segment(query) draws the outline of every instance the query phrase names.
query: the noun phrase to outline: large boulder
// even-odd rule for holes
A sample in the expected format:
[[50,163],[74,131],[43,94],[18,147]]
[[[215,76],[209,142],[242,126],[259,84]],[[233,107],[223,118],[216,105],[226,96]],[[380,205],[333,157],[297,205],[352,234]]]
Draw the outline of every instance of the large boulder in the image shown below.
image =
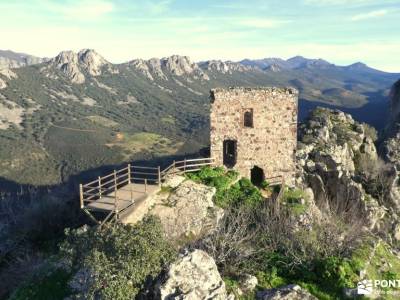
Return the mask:
[[159,216],[165,232],[169,238],[175,240],[184,239],[190,237],[199,237],[203,234],[209,233],[215,227],[222,216],[223,212],[221,208],[216,207],[212,199],[216,191],[215,188],[196,183],[190,180],[186,180],[175,188],[170,195],[157,203],[149,213]]
[[171,300],[175,299],[184,300],[207,300],[211,299],[218,300],[232,299],[232,296],[228,296],[224,283],[217,269],[217,267],[214,261],[206,252],[199,250],[195,250],[182,256],[170,266],[168,271],[156,286],[156,299],[165,300]]
[[262,300],[316,300],[318,299],[300,287],[301,286],[295,285],[290,285],[280,288],[267,290],[260,292],[257,293],[257,299]]

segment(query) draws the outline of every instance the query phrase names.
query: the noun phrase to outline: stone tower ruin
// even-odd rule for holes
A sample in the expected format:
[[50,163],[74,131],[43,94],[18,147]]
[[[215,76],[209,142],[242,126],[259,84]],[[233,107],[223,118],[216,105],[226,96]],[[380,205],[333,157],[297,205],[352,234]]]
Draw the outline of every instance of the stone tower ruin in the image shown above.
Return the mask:
[[283,176],[288,184],[292,184],[295,173],[295,154],[297,142],[297,125],[298,91],[292,88],[282,88],[269,87],[265,88],[239,88],[217,89],[211,90],[210,134],[211,144],[211,157],[215,158],[217,165],[237,170],[243,176],[251,179],[253,183],[258,184],[265,180],[272,182],[276,181],[278,177]]

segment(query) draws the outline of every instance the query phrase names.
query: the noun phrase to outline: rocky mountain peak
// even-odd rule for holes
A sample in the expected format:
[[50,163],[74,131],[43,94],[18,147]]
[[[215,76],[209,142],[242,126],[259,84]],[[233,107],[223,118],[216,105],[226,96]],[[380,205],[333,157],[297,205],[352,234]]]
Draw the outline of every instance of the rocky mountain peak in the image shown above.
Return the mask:
[[95,51],[91,49],[83,49],[85,50],[81,50],[78,54],[78,58],[81,65],[82,64],[88,73],[94,76],[101,75],[101,70],[102,66],[109,64],[104,58]]
[[209,80],[209,78],[200,68],[196,63],[192,62],[188,56],[172,55],[172,56],[161,59],[163,65],[165,66],[168,71],[177,76],[190,75],[197,79]]
[[53,60],[52,58],[52,62],[54,62],[58,65],[62,65],[68,63],[72,63],[77,64],[78,62],[78,58],[77,54],[74,51],[70,50],[66,50],[68,51],[63,51],[58,54]]
[[287,62],[290,66],[291,68],[295,69],[299,68],[318,67],[327,67],[332,66],[332,64],[325,60],[321,59],[309,59],[302,56],[296,56],[287,60]]
[[212,60],[204,62],[199,66],[205,70],[218,72],[224,74],[231,74],[236,71],[237,72],[255,71],[256,70],[261,71],[258,67],[250,65],[243,65],[245,64],[230,61]]
[[194,63],[191,62],[189,57],[187,56],[172,55],[172,56],[161,59],[163,63],[171,73],[176,75],[179,76],[192,73],[198,66]]
[[203,72],[200,67],[196,63],[192,62],[188,56],[172,55],[172,56],[161,58],[163,59],[153,58],[146,61],[141,59],[137,59],[128,63],[133,67],[138,70],[151,80],[154,80],[154,76],[163,80],[168,80],[167,74],[180,77],[181,76],[188,76],[194,79],[209,80],[208,75]]
[[92,76],[98,76],[102,74],[102,68],[106,65],[110,66],[111,64],[108,62],[100,55],[92,49],[83,49],[77,53],[73,51],[64,51],[60,52],[57,56],[50,61],[48,66],[43,70],[50,76],[50,71],[51,67],[61,70],[73,83],[82,84],[85,80],[85,72]]
[[355,69],[356,68],[363,69],[368,67],[367,65],[361,62],[357,62],[355,63],[350,65],[347,67]]

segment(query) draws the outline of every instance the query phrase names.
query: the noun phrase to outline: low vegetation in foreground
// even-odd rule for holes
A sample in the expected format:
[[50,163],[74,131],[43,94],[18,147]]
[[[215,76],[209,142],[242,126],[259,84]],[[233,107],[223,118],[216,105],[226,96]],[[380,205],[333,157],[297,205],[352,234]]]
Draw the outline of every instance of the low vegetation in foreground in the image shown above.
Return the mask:
[[[354,213],[354,218],[341,218],[341,211],[325,211],[322,218],[310,218],[306,225],[299,222],[312,210],[312,200],[303,190],[286,187],[281,194],[278,187],[271,187],[266,183],[256,188],[248,179],[240,179],[238,173],[218,168],[207,167],[195,173],[187,175],[188,179],[217,188],[214,202],[224,209],[224,216],[213,232],[196,240],[190,240],[181,249],[177,249],[177,245],[167,241],[157,217],[148,217],[135,225],[110,224],[103,227],[85,227],[66,231],[58,253],[50,258],[37,275],[29,278],[11,295],[10,299],[61,299],[65,297],[92,299],[152,299],[149,292],[160,274],[176,257],[179,250],[194,248],[204,250],[214,259],[230,293],[236,294],[236,299],[254,299],[258,291],[296,283],[320,299],[345,299],[343,290],[356,287],[362,270],[366,270],[372,279],[391,279],[400,277],[400,260],[391,252],[388,244],[368,234],[360,234],[362,223]],[[244,273],[257,276],[258,284],[255,291],[239,293],[239,280]],[[386,262],[387,268],[382,268],[382,261]]]

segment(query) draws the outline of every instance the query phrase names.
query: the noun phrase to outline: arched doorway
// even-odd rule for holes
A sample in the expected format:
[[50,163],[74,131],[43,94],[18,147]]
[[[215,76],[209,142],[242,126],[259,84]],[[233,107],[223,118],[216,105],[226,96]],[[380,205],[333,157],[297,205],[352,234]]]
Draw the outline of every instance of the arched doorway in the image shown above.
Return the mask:
[[264,173],[263,169],[259,168],[258,166],[254,166],[251,170],[251,181],[254,185],[259,186],[264,180]]
[[237,153],[237,141],[235,140],[224,140],[223,145],[223,162],[226,167],[230,168],[234,167],[236,163]]

